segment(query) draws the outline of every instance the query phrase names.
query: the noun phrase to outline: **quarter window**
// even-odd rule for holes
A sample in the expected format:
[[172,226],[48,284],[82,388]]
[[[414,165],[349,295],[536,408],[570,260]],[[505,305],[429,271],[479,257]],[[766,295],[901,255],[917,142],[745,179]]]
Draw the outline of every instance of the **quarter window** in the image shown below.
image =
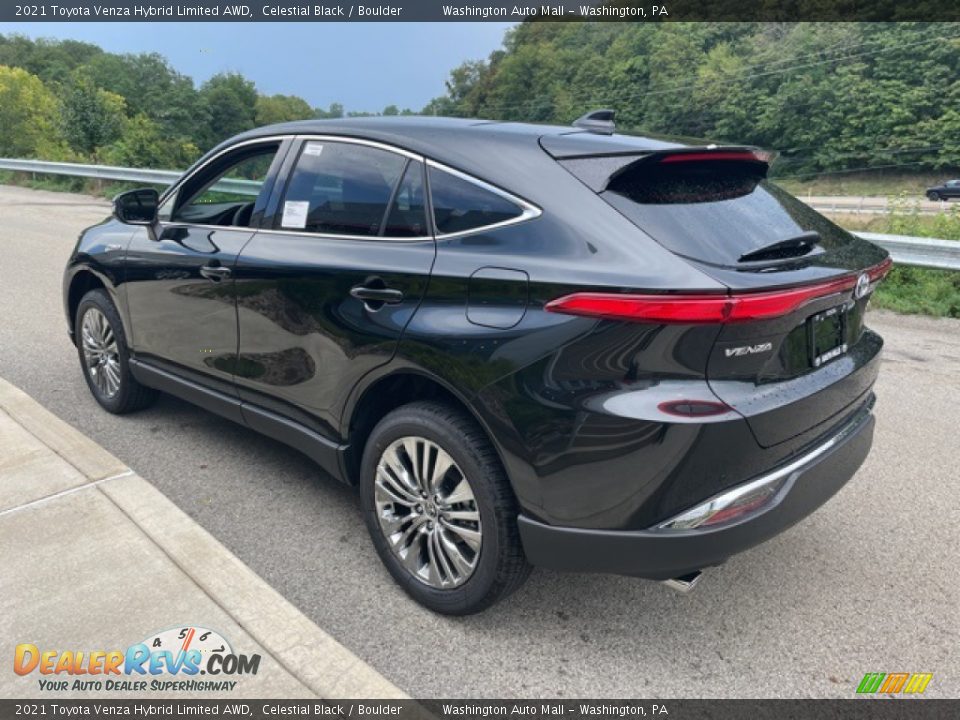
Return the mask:
[[498,194],[467,180],[434,167],[429,167],[431,195],[437,234],[446,234],[470,230],[503,222],[519,217],[523,211],[518,205]]
[[281,227],[285,229],[300,229],[316,233],[362,236],[375,236],[379,234],[394,188],[399,180],[407,161],[403,156],[388,151],[356,144],[322,141],[308,141],[304,145],[286,192],[282,208]]

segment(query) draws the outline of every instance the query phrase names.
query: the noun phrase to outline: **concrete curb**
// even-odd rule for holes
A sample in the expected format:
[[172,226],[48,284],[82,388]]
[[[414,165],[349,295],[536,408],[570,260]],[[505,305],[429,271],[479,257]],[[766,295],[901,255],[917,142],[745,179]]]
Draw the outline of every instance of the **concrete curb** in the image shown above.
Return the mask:
[[96,443],[40,405],[28,395],[15,386],[0,378],[0,405],[16,422],[78,470],[92,482],[130,471],[128,467]]
[[97,444],[41,406],[28,395],[0,378],[0,407],[25,429],[84,475],[90,482],[74,489],[89,488],[91,483],[110,500],[199,587],[265,649],[287,671],[320,697],[331,699],[402,699],[408,696],[311,621],[154,487]]

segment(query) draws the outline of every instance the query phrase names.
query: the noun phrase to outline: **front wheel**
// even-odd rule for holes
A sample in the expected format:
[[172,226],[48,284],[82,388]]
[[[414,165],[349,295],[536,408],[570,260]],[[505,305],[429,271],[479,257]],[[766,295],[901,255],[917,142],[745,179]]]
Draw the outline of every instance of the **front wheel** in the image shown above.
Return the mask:
[[98,289],[89,292],[81,299],[76,314],[75,325],[76,339],[80,363],[89,389],[99,404],[111,413],[122,414],[146,407],[154,401],[157,394],[155,390],[142,386],[133,376],[129,367],[129,351],[121,320],[115,306],[106,291]]
[[366,525],[378,554],[396,582],[419,603],[439,613],[464,616],[484,609],[513,592],[527,577],[530,569],[522,552],[517,525],[517,504],[497,456],[483,432],[471,418],[456,409],[440,403],[418,402],[400,408],[387,415],[374,429],[364,449],[361,473],[361,497]]
[[935,192],[931,192],[927,194],[927,196],[930,201],[938,201],[941,199],[939,194]]

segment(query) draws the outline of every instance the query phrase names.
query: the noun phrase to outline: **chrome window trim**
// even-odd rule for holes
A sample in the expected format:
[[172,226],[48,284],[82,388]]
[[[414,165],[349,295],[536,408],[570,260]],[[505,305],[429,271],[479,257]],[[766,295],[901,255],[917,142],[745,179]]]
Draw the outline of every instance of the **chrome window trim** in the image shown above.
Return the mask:
[[258,233],[281,234],[287,235],[308,236],[326,239],[366,240],[367,241],[389,241],[393,243],[402,242],[413,242],[431,240],[435,239],[431,235],[421,236],[392,236],[370,235],[354,235],[327,233],[321,233],[316,231],[298,230],[288,230],[268,228],[248,228]]
[[[270,135],[241,141],[224,148],[182,176],[173,184],[165,190],[159,201],[160,207],[178,191],[184,182],[224,155],[238,148],[251,145],[289,140],[301,142],[300,153],[304,142],[316,140],[361,145],[391,152],[445,172],[501,197],[521,208],[521,214],[514,218],[492,224],[455,232],[410,237],[379,235],[375,236],[322,233],[316,231],[242,227],[158,220],[158,224],[162,227],[173,225],[222,230],[232,230],[309,236],[328,239],[367,240],[387,240],[393,242],[421,242],[427,240],[451,239],[488,231],[534,219],[542,215],[541,208],[511,193],[478,178],[420,154],[389,144],[358,137],[307,133],[298,134]],[[435,219],[427,216],[428,223],[435,228]],[[432,194],[428,187],[427,194],[431,196],[429,211],[432,212]]]
[[[235,149],[255,144],[275,142],[282,142],[285,140],[295,138],[295,136],[289,135],[275,135],[241,141],[223,149],[215,154],[206,159],[203,163],[187,171],[174,183],[167,188],[161,196],[159,200],[158,206],[164,204],[169,197],[179,190],[181,185],[188,179],[200,172],[214,161],[219,158]],[[189,223],[173,223],[176,224],[191,224]]]
[[[500,228],[534,219],[542,215],[542,210],[535,205],[519,197],[500,188],[473,176],[434,160],[427,158],[425,162],[428,166],[450,174],[505,199],[521,208],[521,214],[516,217],[503,221],[466,230],[449,233],[436,233],[435,237],[439,240],[455,238]],[[436,228],[436,221],[434,216],[432,223]]]
[[288,136],[296,140],[302,140],[306,141],[319,140],[334,142],[340,142],[368,146],[401,155],[410,159],[418,160],[422,162],[425,160],[424,156],[402,148],[377,141],[370,140],[349,136],[344,136],[317,134],[296,134],[298,135]]

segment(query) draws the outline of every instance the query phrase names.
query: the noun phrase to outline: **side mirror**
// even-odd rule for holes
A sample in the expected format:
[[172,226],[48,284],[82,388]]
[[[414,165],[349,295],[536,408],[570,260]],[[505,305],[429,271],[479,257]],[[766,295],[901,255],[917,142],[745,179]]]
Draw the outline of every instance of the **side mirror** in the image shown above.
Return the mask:
[[156,189],[148,188],[142,188],[128,191],[117,195],[113,200],[113,207],[114,215],[123,223],[138,225],[151,225],[156,222],[159,202],[159,195]]

